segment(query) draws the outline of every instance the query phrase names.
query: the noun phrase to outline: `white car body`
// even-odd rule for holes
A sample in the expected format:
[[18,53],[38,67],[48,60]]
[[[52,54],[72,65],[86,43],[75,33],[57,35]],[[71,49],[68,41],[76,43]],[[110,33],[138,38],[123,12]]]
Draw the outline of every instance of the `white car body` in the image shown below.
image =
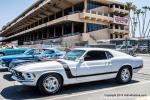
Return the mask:
[[[63,79],[63,85],[67,85],[72,84],[87,82],[101,80],[115,78],[121,67],[125,66],[129,66],[132,68],[133,72],[138,72],[143,66],[143,62],[142,58],[138,57],[134,57],[127,54],[112,50],[108,49],[94,48],[77,48],[74,50],[85,50],[85,52],[80,58],[80,60],[73,61],[69,60],[61,59],[57,61],[50,61],[35,63],[27,64],[19,66],[14,69],[15,70],[15,74],[13,74],[12,78],[20,82],[25,85],[32,86],[36,86],[38,81],[40,77],[48,73],[55,73],[61,75]],[[113,57],[111,58],[107,56],[108,58],[105,60],[85,61],[81,61],[81,57],[82,59],[86,53],[90,51],[102,51],[109,52]],[[20,74],[25,78],[23,79],[19,78],[19,74]],[[29,75],[30,77],[30,78],[28,77]],[[17,72],[17,76],[16,74]]]

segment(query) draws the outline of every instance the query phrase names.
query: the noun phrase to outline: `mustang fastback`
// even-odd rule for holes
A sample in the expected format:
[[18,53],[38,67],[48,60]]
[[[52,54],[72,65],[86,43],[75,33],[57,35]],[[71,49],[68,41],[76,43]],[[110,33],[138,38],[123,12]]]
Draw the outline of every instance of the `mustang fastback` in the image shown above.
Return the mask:
[[143,66],[143,62],[142,58],[138,57],[134,57],[127,54],[123,53],[113,50],[97,48],[77,48],[70,51],[65,55],[63,59],[56,60],[52,61],[47,61],[35,63],[27,64],[15,67],[12,78],[17,81],[25,85],[32,86],[37,86],[41,92],[41,93],[46,94],[52,94],[56,93],[60,90],[62,86],[79,83],[95,81],[107,79],[115,78],[118,83],[125,84],[130,82],[132,78],[133,73],[138,72]]

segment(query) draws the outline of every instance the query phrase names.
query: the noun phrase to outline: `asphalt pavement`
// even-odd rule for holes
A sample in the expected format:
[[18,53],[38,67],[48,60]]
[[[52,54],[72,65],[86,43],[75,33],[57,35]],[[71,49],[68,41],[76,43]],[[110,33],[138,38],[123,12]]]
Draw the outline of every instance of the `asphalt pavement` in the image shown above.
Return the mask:
[[60,93],[50,96],[46,96],[41,94],[36,87],[30,87],[22,85],[12,79],[11,78],[11,74],[5,69],[0,69],[0,100],[11,99],[30,99],[49,100],[97,100],[112,99],[119,100],[117,99],[126,100],[150,100],[150,56],[145,56],[141,55],[144,61],[144,68],[133,76],[131,83],[124,85],[117,84],[114,79],[100,81],[87,83],[72,85],[67,86],[63,87]]

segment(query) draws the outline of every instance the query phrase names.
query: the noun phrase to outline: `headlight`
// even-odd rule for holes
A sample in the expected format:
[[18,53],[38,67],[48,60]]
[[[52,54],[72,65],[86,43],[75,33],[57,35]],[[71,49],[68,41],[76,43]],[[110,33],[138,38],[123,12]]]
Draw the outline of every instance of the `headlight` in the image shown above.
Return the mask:
[[3,67],[7,67],[6,66],[5,62],[1,59],[0,61],[0,65]]
[[34,73],[23,73],[24,78],[28,80],[34,80],[36,76],[35,75]]
[[16,66],[12,63],[10,63],[9,66],[10,69],[15,67]]
[[1,66],[3,62],[3,61],[1,58],[0,63]]

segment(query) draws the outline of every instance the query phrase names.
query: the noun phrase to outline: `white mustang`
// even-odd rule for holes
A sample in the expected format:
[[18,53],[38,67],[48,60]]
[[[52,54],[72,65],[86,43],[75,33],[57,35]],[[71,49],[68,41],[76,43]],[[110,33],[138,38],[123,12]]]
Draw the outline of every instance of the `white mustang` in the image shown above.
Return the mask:
[[19,66],[14,69],[14,72],[12,78],[20,82],[25,85],[32,86],[37,86],[42,93],[47,94],[53,94],[57,92],[61,89],[62,86],[72,84],[87,82],[101,80],[113,78],[115,78],[118,83],[122,83],[124,84],[130,82],[132,78],[133,73],[139,71],[143,66],[143,61],[142,59],[138,57],[134,57],[117,51],[107,49],[95,48],[76,48],[66,54],[66,55],[63,59],[52,61],[48,61],[36,63],[27,64]]

